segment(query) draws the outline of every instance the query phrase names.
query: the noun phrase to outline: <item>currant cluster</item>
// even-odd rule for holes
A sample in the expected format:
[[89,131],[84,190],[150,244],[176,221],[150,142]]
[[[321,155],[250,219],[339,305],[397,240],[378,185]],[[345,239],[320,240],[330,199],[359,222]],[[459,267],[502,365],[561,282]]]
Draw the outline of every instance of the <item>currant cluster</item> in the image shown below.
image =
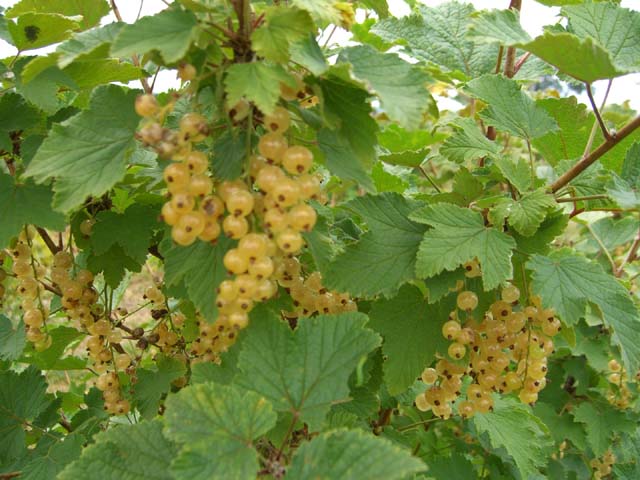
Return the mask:
[[450,313],[448,321],[443,324],[442,335],[451,342],[446,353],[451,361],[440,360],[436,369],[426,368],[421,378],[430,387],[416,398],[416,406],[423,411],[431,409],[436,416],[448,418],[452,411],[451,405],[461,394],[461,386],[465,376],[472,380],[466,390],[466,399],[458,403],[458,413],[465,419],[477,413],[489,411],[493,406],[492,393],[517,393],[522,403],[534,403],[538,397],[538,392],[546,386],[547,358],[553,351],[552,337],[559,333],[561,326],[552,309],[542,309],[539,298],[533,297],[532,304],[523,307],[519,304],[520,292],[514,285],[508,285],[501,291],[501,299],[493,303],[479,322],[474,315],[479,303],[477,294],[468,290],[462,290],[457,297],[457,309]]
[[46,333],[46,320],[48,316],[48,310],[43,302],[43,289],[39,279],[44,277],[45,269],[34,256],[32,245],[33,235],[26,229],[19,237],[18,241],[11,251],[13,259],[12,271],[18,281],[17,294],[21,301],[21,308],[23,312],[23,320],[25,324],[27,340],[33,343],[36,350],[41,351],[50,347],[52,342],[51,336]]
[[295,258],[288,258],[284,257],[277,264],[275,276],[279,284],[288,290],[293,301],[294,311],[283,313],[289,320],[318,314],[334,314],[352,311],[357,311],[357,304],[350,298],[349,294],[329,290],[322,285],[322,275],[318,272],[312,272],[305,280],[299,261]]
[[607,400],[613,405],[621,409],[629,408],[632,398],[632,394],[628,386],[629,379],[627,373],[619,362],[615,359],[611,359],[608,363],[609,374],[607,378],[609,382],[609,391],[607,394]]
[[611,474],[612,472],[612,467],[615,463],[616,459],[615,455],[609,450],[603,454],[603,455],[600,459],[596,458],[590,461],[590,465],[593,470],[593,478],[598,480]]

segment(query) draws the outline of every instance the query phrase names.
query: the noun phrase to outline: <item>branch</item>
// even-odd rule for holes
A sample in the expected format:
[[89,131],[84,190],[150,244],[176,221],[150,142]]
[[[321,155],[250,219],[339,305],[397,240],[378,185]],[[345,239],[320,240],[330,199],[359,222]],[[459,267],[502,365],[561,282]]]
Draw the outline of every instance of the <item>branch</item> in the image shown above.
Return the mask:
[[521,68],[527,60],[531,55],[531,53],[527,52],[517,61],[514,67],[514,74],[516,74]]
[[40,227],[36,227],[36,229],[39,234],[50,251],[53,255],[54,255],[61,250],[60,249],[51,238],[46,230]]
[[607,139],[611,138],[611,135],[606,127],[602,118],[599,110],[595,103],[595,101],[592,93],[591,84],[586,82],[586,89],[588,97],[595,115],[598,123],[603,133],[604,138]]
[[626,265],[634,261],[637,257],[638,252],[640,248],[640,229],[629,251],[627,257],[623,261],[619,268],[615,273],[615,277],[620,277],[622,274]]
[[586,157],[579,161],[559,178],[550,186],[550,190],[554,193],[566,185],[576,177],[599,159],[634,131],[640,127],[640,116],[637,116],[616,133],[608,138],[595,150]]
[[[507,51],[505,60],[504,75],[509,78],[512,78],[516,72],[515,68],[516,56],[516,47],[507,47]],[[511,0],[509,7],[510,11],[512,9],[519,12],[521,10],[521,6],[522,0]]]
[[18,477],[22,475],[22,472],[20,471],[13,471],[15,472],[1,473],[0,474],[0,480],[7,480]]
[[[110,5],[116,19],[120,22],[124,22],[120,12],[114,0],[110,0]],[[148,82],[146,78],[141,78],[140,81],[144,91],[147,95],[152,93],[152,89]],[[132,57],[132,62],[136,67],[140,67],[140,62],[138,57],[135,53]]]

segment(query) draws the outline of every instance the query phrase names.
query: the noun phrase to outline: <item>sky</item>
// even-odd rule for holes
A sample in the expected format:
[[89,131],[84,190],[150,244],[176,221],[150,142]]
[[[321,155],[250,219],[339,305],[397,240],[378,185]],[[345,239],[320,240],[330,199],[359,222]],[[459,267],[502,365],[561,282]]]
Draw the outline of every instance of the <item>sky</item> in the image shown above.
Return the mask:
[[[523,27],[530,35],[535,36],[540,34],[544,25],[555,23],[557,15],[560,9],[556,7],[546,7],[532,0],[522,0],[521,20]],[[615,79],[607,103],[621,103],[626,100],[630,100],[632,108],[640,112],[640,85],[640,74],[633,74]],[[115,0],[125,22],[134,22],[139,13],[143,15],[152,15],[167,7],[161,0]],[[162,91],[179,85],[174,72],[170,71],[163,71],[156,81],[156,91]],[[466,3],[471,3],[478,9],[506,8],[510,0],[460,0]],[[402,0],[388,0],[391,13],[395,16],[402,16],[409,14],[409,6]],[[0,40],[0,59],[15,55],[16,51],[14,47]],[[606,81],[594,83],[594,95],[597,103],[600,103],[606,87]],[[348,42],[349,34],[343,31],[335,33],[332,37],[332,42],[341,43]],[[621,5],[627,8],[640,11],[640,0],[622,0]],[[449,0],[421,0],[425,5],[434,6],[444,3]],[[15,4],[18,0],[0,0],[0,6],[7,8]],[[110,23],[116,19],[111,13],[102,20],[103,24]],[[55,48],[47,47],[46,49],[36,50],[30,53],[51,51]],[[453,108],[450,104],[442,104],[440,108]],[[585,94],[580,100],[584,103],[588,102]],[[441,101],[446,103],[446,98]]]

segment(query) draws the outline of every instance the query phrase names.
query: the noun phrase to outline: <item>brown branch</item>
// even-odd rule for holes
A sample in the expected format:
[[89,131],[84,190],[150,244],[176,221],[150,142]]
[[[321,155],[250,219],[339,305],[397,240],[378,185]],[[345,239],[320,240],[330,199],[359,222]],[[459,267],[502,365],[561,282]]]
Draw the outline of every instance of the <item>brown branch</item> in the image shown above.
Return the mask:
[[21,471],[13,471],[15,472],[1,473],[0,474],[0,480],[7,480],[18,477],[23,474],[22,473]]
[[60,251],[60,250],[48,233],[46,230],[40,227],[36,227],[36,229],[39,234],[44,242],[47,246],[51,253],[54,255]]
[[602,118],[599,110],[595,102],[592,91],[590,83],[586,83],[586,91],[590,102],[598,123],[603,133],[604,138],[607,139],[612,138]]
[[73,430],[71,423],[69,422],[63,414],[61,414],[61,417],[58,423],[68,432],[71,433]]
[[640,127],[640,116],[638,116],[628,123],[614,135],[612,135],[608,138],[597,148],[586,157],[579,161],[559,178],[550,186],[550,190],[554,193],[566,185],[576,177],[599,159],[634,131]]
[[[115,17],[120,22],[124,22],[120,12],[114,0],[110,0],[110,5]],[[144,91],[147,95],[152,93],[152,89],[148,82],[146,78],[141,78],[140,81]],[[133,53],[132,57],[132,62],[136,67],[140,67],[140,61],[137,55]]]
[[527,60],[531,55],[531,53],[527,52],[517,61],[514,67],[514,74],[518,74],[517,73],[522,67]]
[[44,289],[60,297],[64,296],[63,295],[61,291],[53,286],[52,286],[41,280],[38,280],[40,284],[44,287]]
[[[506,59],[505,57],[504,75],[509,78],[512,78],[516,72],[515,68],[516,56],[516,47],[507,47]],[[521,6],[522,0],[511,0],[509,7],[510,10],[515,10],[519,12],[521,10]]]
[[640,229],[637,235],[633,242],[627,255],[620,266],[615,273],[615,277],[621,277],[624,271],[624,267],[628,264],[634,261],[637,257],[638,252],[640,248]]

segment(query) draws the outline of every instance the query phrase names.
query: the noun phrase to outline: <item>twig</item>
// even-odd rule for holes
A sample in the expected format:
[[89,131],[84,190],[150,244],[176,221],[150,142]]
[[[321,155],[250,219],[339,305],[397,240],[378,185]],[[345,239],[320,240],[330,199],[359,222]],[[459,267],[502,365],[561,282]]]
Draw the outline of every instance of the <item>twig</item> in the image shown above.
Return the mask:
[[328,45],[330,40],[337,29],[337,25],[334,25],[333,27],[321,48],[324,50]]
[[586,157],[580,160],[560,177],[550,186],[550,190],[554,193],[566,185],[600,158],[634,131],[640,127],[640,116],[637,116],[623,127],[615,134],[606,139],[599,147]]
[[591,84],[586,82],[586,89],[588,97],[595,115],[598,123],[606,140],[612,137],[608,130],[602,118],[599,110],[595,103],[595,101],[592,93]]
[[615,277],[620,277],[624,271],[624,267],[628,264],[632,262],[636,259],[638,251],[640,248],[640,228],[638,233],[626,257],[623,261],[618,269],[615,273]]
[[438,193],[442,193],[440,189],[431,177],[426,171],[422,165],[420,165],[417,167],[420,171],[434,188]]
[[[582,158],[586,157],[590,153],[597,130],[598,124],[597,120],[595,120],[592,127],[588,140],[582,155]],[[610,79],[608,83],[606,91],[600,106],[600,110],[603,110],[604,108],[612,86],[613,79]]]
[[595,194],[597,195],[578,196],[563,198],[557,198],[555,202],[562,203],[567,203],[571,202],[584,201],[600,199],[605,199],[609,198],[608,195],[602,194]]
[[287,444],[295,426],[298,420],[298,412],[296,412],[293,416],[292,421],[283,439],[283,441],[276,455],[276,459],[279,460],[281,457],[284,449]]
[[[110,0],[110,5],[115,17],[119,22],[123,22],[123,19],[119,10],[114,0]],[[146,78],[141,78],[140,81],[144,91],[147,94],[151,94],[152,90]],[[132,62],[136,67],[140,67],[140,62],[138,56],[134,53],[131,58],[132,58]]]
[[586,222],[585,226],[596,241],[607,258],[611,266],[613,274],[617,271],[615,263],[611,255],[602,241],[594,231],[590,225]]
[[36,227],[36,229],[39,234],[50,251],[53,255],[54,255],[61,250],[60,249],[51,238],[46,230],[40,227]]
[[22,473],[21,471],[13,471],[15,472],[1,473],[0,474],[0,480],[7,480],[18,477],[23,474]]
[[419,426],[428,424],[437,421],[442,420],[438,417],[435,417],[424,421],[418,422],[403,426],[404,427],[399,427],[396,429],[398,432],[402,432]]
[[531,53],[527,52],[517,61],[514,67],[514,75],[517,74],[527,60],[531,55]]
[[502,60],[504,53],[504,46],[502,45],[501,44],[499,48],[497,61],[496,63],[495,74],[499,74],[501,70],[502,66]]
[[[504,75],[509,78],[512,78],[516,72],[515,68],[516,54],[516,47],[512,46],[507,48],[507,51],[505,60]],[[522,0],[511,0],[509,7],[510,10],[515,10],[519,12],[521,10],[521,6]]]

